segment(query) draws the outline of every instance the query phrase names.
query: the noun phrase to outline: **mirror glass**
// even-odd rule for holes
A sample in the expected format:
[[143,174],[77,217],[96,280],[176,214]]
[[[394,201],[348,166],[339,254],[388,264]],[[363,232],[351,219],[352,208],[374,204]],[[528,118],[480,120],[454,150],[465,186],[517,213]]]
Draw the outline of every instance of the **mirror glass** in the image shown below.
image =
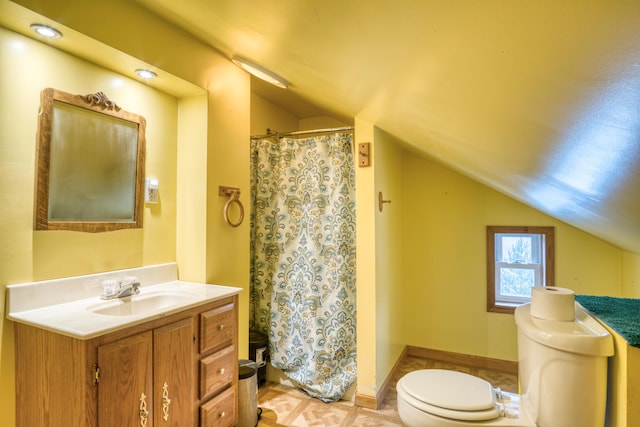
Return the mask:
[[95,232],[142,227],[142,220],[145,142],[145,121],[143,117],[123,110],[101,92],[90,95],[72,95],[49,87],[41,93],[42,108],[39,123],[37,163],[36,216],[36,229],[58,229]]

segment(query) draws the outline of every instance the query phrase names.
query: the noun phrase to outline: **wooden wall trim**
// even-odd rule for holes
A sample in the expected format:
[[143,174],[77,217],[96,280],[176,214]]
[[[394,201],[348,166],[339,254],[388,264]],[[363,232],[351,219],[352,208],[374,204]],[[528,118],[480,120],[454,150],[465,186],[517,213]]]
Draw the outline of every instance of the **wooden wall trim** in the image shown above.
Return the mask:
[[379,409],[389,389],[392,380],[407,356],[408,347],[405,347],[401,353],[393,367],[375,396],[373,396],[356,393],[355,398],[355,405],[362,407],[375,410]]
[[518,363],[516,362],[471,355],[411,346],[407,346],[407,355],[417,357],[470,366],[478,368],[492,369],[512,374],[518,374]]
[[377,410],[381,405],[401,365],[408,356],[417,357],[479,368],[490,369],[518,375],[518,363],[516,362],[451,352],[411,346],[406,346],[375,396],[361,394],[356,392],[355,397],[355,405],[369,409]]
[[355,405],[361,407],[369,409],[377,410],[379,401],[377,396],[373,396],[357,393],[356,392],[355,399]]

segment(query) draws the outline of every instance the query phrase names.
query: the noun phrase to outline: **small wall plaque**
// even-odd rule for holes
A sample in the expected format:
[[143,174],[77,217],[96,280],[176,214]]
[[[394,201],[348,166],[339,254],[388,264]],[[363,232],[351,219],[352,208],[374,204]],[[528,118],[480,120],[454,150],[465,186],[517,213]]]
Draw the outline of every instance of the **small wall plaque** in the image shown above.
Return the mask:
[[370,143],[366,142],[368,143],[362,143],[358,144],[358,163],[359,167],[365,167],[370,166]]

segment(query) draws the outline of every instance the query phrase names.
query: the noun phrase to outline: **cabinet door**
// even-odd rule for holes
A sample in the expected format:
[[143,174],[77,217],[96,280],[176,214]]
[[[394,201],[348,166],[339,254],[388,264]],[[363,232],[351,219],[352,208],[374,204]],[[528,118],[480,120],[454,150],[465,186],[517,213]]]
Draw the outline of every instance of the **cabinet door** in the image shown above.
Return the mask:
[[150,427],[152,423],[149,417],[153,412],[152,391],[153,336],[152,331],[143,333],[107,344],[98,347],[98,363],[101,373],[98,388],[98,427],[146,426]]
[[154,426],[159,427],[181,427],[194,425],[195,397],[193,380],[195,367],[194,360],[195,355],[194,346],[193,319],[189,318],[154,330]]

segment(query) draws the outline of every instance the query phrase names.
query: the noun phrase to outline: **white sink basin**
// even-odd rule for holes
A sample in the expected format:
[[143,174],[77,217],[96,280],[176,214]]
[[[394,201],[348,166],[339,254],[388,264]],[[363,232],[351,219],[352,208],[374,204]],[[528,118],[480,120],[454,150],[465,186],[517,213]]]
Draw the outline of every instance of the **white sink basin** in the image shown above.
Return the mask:
[[126,316],[139,315],[156,311],[163,311],[172,307],[184,305],[196,300],[196,296],[177,292],[152,292],[154,293],[144,294],[110,300],[88,306],[86,309],[92,313],[111,316]]
[[[12,285],[6,287],[6,315],[8,319],[82,340],[90,339],[211,302],[236,295],[242,290],[241,288],[177,280],[177,263],[168,263],[122,270]],[[136,276],[141,284],[139,294],[119,299],[101,300],[100,296],[103,291],[102,283],[106,280],[119,280],[131,276]]]

